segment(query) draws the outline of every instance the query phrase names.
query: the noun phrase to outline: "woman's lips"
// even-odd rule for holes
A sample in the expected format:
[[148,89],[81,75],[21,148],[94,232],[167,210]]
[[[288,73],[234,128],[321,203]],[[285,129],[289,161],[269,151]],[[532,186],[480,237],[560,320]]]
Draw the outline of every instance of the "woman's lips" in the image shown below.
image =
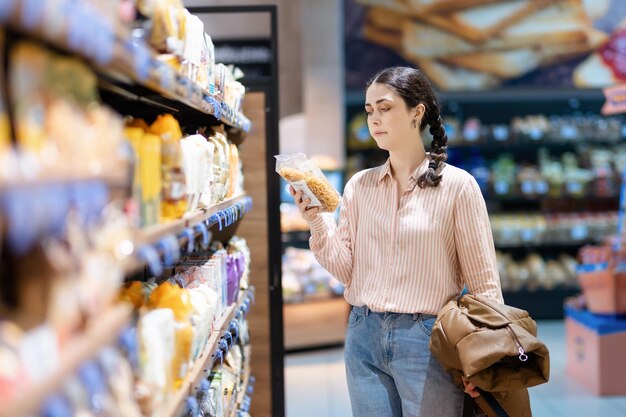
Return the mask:
[[376,131],[372,134],[374,134],[374,136],[379,136],[387,133],[384,131]]

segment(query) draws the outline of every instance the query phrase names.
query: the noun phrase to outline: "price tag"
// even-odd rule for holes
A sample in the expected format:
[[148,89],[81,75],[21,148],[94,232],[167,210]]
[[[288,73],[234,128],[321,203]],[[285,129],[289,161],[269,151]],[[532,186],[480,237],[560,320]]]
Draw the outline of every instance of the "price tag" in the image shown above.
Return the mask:
[[94,58],[99,65],[107,65],[113,58],[113,54],[115,43],[115,36],[109,22],[99,22],[99,32],[95,35],[96,41],[96,48]]
[[508,183],[507,182],[502,180],[499,180],[495,182],[494,187],[496,194],[503,195],[508,193],[510,188]]
[[43,22],[44,11],[45,7],[44,6],[45,0],[24,0],[22,2],[23,8],[21,14],[22,22],[26,28],[33,29],[42,24]]
[[528,133],[530,138],[531,139],[535,141],[542,139],[543,135],[543,131],[541,129],[534,127],[530,129]]
[[523,229],[521,233],[521,237],[524,242],[530,242],[534,240],[536,236],[536,231],[532,229]]
[[578,132],[575,126],[569,125],[565,125],[561,128],[560,133],[562,138],[572,140],[570,139],[574,139],[578,136]]
[[150,269],[152,274],[157,277],[162,275],[163,271],[162,265],[157,251],[151,246],[146,245],[141,247],[138,251],[138,255],[143,261],[147,263]]
[[0,1],[0,22],[6,22],[11,16],[13,9],[14,11],[15,5],[15,0],[2,0],[4,1]]
[[160,87],[165,91],[173,91],[176,80],[175,74],[173,70],[165,64],[157,61],[156,65],[159,76]]
[[150,69],[151,59],[150,53],[146,45],[142,41],[136,40],[129,40],[129,46],[134,59],[134,68],[136,76],[142,81],[148,78]]
[[185,77],[177,77],[177,83],[175,89],[176,94],[180,97],[185,97],[186,92],[188,87],[187,88],[188,79]]
[[588,228],[584,225],[577,225],[572,228],[571,233],[571,237],[576,240],[582,240],[587,238],[588,236]]
[[212,114],[213,112],[213,108],[205,96],[202,101],[200,106],[202,111],[206,113]]
[[521,187],[522,193],[525,194],[529,195],[534,193],[535,189],[534,183],[531,181],[526,180],[522,182]]
[[494,139],[499,142],[503,142],[507,140],[509,136],[509,130],[508,126],[500,125],[494,127],[493,132]]
[[549,187],[547,182],[543,180],[541,180],[535,182],[535,190],[537,194],[547,194]]
[[44,12],[44,20],[43,29],[46,35],[52,38],[59,38],[68,31],[69,17],[73,10],[73,6],[70,2],[70,0],[55,0],[46,2],[47,6]]
[[583,185],[581,183],[573,181],[570,181],[566,183],[566,188],[569,194],[578,194],[582,193],[583,189]]
[[68,11],[67,26],[68,24],[67,35],[67,41],[68,45],[71,49],[76,51],[80,50],[83,40],[83,32],[84,30],[82,22],[82,8],[79,4],[74,8],[70,8]]
[[500,231],[502,241],[502,243],[506,244],[507,243],[515,237],[515,233],[513,229],[509,228],[505,228]]

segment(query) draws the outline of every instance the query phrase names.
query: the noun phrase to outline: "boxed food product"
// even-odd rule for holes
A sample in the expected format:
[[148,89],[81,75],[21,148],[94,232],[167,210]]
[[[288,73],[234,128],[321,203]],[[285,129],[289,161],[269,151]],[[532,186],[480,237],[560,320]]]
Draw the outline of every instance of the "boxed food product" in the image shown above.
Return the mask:
[[308,207],[320,207],[322,212],[333,212],[339,205],[341,201],[341,197],[326,178],[320,169],[303,153],[299,153],[292,155],[277,155],[276,172],[287,181],[297,191],[302,191],[305,197],[309,198],[311,202]]

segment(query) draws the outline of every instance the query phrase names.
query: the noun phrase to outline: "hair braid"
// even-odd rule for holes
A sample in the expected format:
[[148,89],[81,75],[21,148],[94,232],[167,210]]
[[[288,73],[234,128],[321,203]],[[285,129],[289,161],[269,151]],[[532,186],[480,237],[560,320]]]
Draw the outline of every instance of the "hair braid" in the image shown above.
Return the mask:
[[437,102],[434,99],[429,108],[429,114],[428,123],[430,127],[429,131],[433,138],[431,145],[431,150],[430,155],[431,161],[428,166],[428,170],[418,178],[418,184],[421,188],[438,186],[442,179],[442,175],[438,173],[442,165],[447,159],[447,137]]

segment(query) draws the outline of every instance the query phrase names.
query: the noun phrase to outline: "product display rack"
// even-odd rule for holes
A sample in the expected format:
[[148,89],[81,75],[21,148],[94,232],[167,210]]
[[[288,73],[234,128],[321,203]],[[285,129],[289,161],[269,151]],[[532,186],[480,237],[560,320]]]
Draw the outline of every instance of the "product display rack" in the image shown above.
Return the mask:
[[[69,17],[53,36],[41,30],[44,22],[26,11],[26,2],[12,1],[0,7],[0,28],[6,27],[8,37],[33,40],[56,50],[86,59],[96,73],[104,103],[124,114],[157,114],[166,110],[183,119],[201,120],[205,125],[224,124],[238,146],[246,136],[251,145],[240,150],[240,158],[245,168],[245,188],[249,193],[230,198],[212,206],[186,215],[181,219],[135,231],[131,240],[124,242],[126,258],[118,260],[126,276],[134,275],[145,266],[158,270],[175,262],[185,245],[191,246],[197,240],[211,241],[211,237],[230,236],[236,231],[248,240],[252,256],[250,279],[254,285],[239,294],[238,302],[228,307],[180,389],[164,409],[162,416],[179,416],[184,411],[186,397],[192,393],[198,380],[211,370],[217,352],[224,351],[223,338],[233,319],[252,311],[250,323],[254,356],[243,371],[242,387],[232,410],[226,410],[225,416],[237,415],[238,408],[244,409],[244,397],[252,392],[251,381],[256,380],[259,387],[256,391],[251,414],[257,416],[284,415],[282,369],[282,301],[280,291],[280,248],[270,242],[280,243],[278,220],[278,181],[269,165],[278,150],[277,52],[276,29],[277,10],[275,6],[222,8],[208,7],[189,9],[191,13],[261,13],[270,15],[273,76],[249,87],[242,113],[233,111],[221,98],[204,90],[186,78],[172,72],[159,62],[145,45],[137,45],[123,29],[102,27],[92,28],[91,36],[100,29],[100,46],[111,51],[109,59],[90,52],[89,33],[83,33],[81,48],[72,43],[72,34],[78,26],[70,27],[78,21]],[[59,389],[64,379],[72,373],[82,361],[93,357],[102,348],[113,342],[116,336],[131,320],[131,309],[124,305],[116,305],[88,324],[87,331],[73,337],[63,352],[58,370],[2,408],[0,416],[20,417],[35,412],[46,396]],[[0,184],[0,193],[8,190],[48,184],[99,179],[113,187],[123,183],[123,176],[107,176],[103,178],[50,178]],[[239,221],[249,211],[249,223]],[[250,346],[246,346],[246,358],[250,358]],[[80,21],[80,27],[86,27],[85,21]]]
[[[166,101],[163,105],[171,104],[171,108],[178,108],[182,105],[202,113],[212,115],[221,122],[245,131],[250,130],[250,121],[242,114],[234,111],[218,97],[206,91],[187,78],[176,73],[165,64],[158,61],[147,45],[134,41],[130,32],[121,27],[112,28],[100,25],[89,28],[86,24],[90,21],[77,18],[73,15],[79,7],[74,8],[68,7],[68,13],[62,21],[55,22],[58,26],[53,33],[44,30],[43,10],[35,17],[26,6],[26,2],[16,1],[11,3],[0,17],[0,25],[4,21],[10,29],[45,42],[58,49],[87,59],[101,75],[100,84],[115,90],[117,84],[120,89],[116,90],[134,100],[151,102]],[[128,89],[145,92],[135,95]],[[100,50],[109,51],[104,54],[97,52]]]
[[[554,90],[510,89],[504,90],[479,92],[441,93],[439,97],[442,105],[442,116],[453,116],[463,121],[471,117],[479,119],[485,125],[508,125],[514,117],[527,115],[566,116],[573,115],[580,118],[598,117],[604,98],[601,90]],[[491,161],[504,154],[512,155],[513,160],[523,164],[536,162],[538,148],[544,148],[553,156],[559,156],[566,152],[576,153],[580,150],[584,151],[591,146],[602,147],[623,144],[623,139],[596,136],[592,139],[557,137],[544,138],[540,140],[525,139],[500,142],[490,138],[482,138],[475,143],[469,143],[462,136],[462,142],[448,143],[448,152],[453,162],[476,155]],[[484,194],[490,214],[517,215],[523,217],[525,213],[552,215],[563,213],[573,213],[616,212],[619,204],[618,186],[613,194],[598,195],[591,190],[582,194],[541,195],[516,193],[512,195],[499,195],[491,190]],[[578,286],[557,286],[553,288],[522,289],[516,290],[508,289],[504,291],[505,301],[511,305],[526,309],[536,318],[563,318],[563,300],[578,293]],[[545,254],[549,259],[563,252],[574,258],[578,250],[586,244],[597,244],[602,238],[587,235],[587,230],[578,228],[567,238],[548,235],[545,241],[530,240],[518,242],[495,242],[497,250],[518,259],[532,253]],[[365,164],[354,168],[356,170],[383,164],[388,153],[372,147],[352,147],[348,144],[345,152],[348,157]],[[357,114],[363,113],[364,93],[360,91],[348,91],[346,95],[347,117],[347,126]],[[613,179],[619,181],[619,177],[615,174]]]
[[[218,360],[216,356],[217,351],[221,351],[224,356],[228,348],[223,346],[224,334],[229,328],[232,321],[236,316],[241,315],[245,317],[250,307],[254,294],[254,287],[240,292],[237,304],[229,306],[223,314],[221,319],[209,339],[203,352],[197,359],[193,367],[188,373],[185,380],[172,399],[164,409],[161,417],[175,417],[180,416],[184,412],[185,402],[186,398],[194,393],[194,389],[198,385],[200,380],[207,377]],[[250,373],[250,367],[244,371],[249,375]],[[227,412],[223,415],[227,417],[231,414]]]
[[238,234],[245,237],[252,254],[252,267],[256,296],[248,321],[251,329],[251,342],[254,352],[251,366],[254,373],[255,383],[251,414],[256,417],[281,417],[285,415],[284,378],[283,315],[281,272],[280,211],[280,188],[279,177],[275,172],[275,155],[279,154],[278,137],[279,104],[278,99],[278,12],[276,6],[239,6],[190,7],[189,11],[195,15],[248,13],[267,17],[269,22],[269,43],[271,47],[270,76],[257,78],[245,77],[245,83],[248,90],[243,105],[243,112],[254,126],[247,135],[245,145],[240,148],[240,155],[245,167],[246,190],[254,202],[254,209],[246,215],[246,220],[238,228]]
[[29,415],[36,410],[42,404],[46,397],[53,393],[71,373],[75,371],[82,362],[95,356],[99,349],[113,342],[123,327],[127,325],[131,318],[132,309],[126,305],[118,305],[110,309],[94,321],[84,333],[76,336],[70,341],[68,349],[62,352],[59,362],[58,370],[48,377],[37,383],[8,404],[4,404],[0,411],[0,417],[12,417]]

